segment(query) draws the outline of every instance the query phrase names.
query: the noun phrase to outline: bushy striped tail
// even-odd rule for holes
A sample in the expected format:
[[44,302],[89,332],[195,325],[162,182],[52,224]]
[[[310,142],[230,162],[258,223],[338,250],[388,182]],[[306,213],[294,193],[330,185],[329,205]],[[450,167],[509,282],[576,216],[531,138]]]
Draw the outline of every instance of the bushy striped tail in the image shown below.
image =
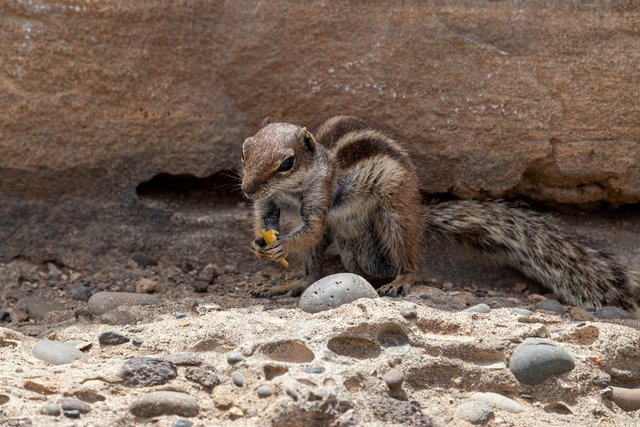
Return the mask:
[[608,305],[618,306],[637,313],[640,302],[640,273],[630,270],[613,255],[577,244],[558,228],[553,218],[531,211],[518,208],[503,202],[453,201],[427,205],[425,209],[426,233],[434,236],[448,238],[475,248],[499,263],[511,266],[551,290],[564,302],[568,304],[597,308]]

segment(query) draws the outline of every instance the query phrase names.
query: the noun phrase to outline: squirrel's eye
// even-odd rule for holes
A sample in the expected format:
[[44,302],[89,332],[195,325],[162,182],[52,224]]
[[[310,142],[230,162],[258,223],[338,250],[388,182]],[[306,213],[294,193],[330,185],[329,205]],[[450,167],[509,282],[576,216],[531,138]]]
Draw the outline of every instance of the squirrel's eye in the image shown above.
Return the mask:
[[277,171],[280,172],[286,172],[292,169],[294,162],[294,158],[293,156],[284,160],[280,165]]

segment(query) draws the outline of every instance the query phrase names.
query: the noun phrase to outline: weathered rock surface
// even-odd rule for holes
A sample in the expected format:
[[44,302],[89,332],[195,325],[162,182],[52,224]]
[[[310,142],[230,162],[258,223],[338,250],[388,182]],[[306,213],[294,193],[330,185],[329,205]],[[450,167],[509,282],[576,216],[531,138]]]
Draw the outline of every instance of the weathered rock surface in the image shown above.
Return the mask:
[[310,313],[315,313],[332,309],[357,300],[363,298],[378,298],[378,294],[371,284],[362,277],[358,275],[350,273],[336,273],[322,278],[311,285],[301,294],[298,304],[301,310]]
[[[239,144],[266,115],[310,126],[335,112],[357,114],[390,125],[411,149],[426,192],[450,192],[462,197],[518,195],[560,203],[631,202],[640,201],[640,135],[637,128],[640,57],[629,53],[640,49],[637,27],[640,6],[631,1],[596,4],[561,0],[525,3],[472,1],[445,3],[410,1],[390,6],[382,2],[369,5],[277,2],[261,3],[229,2],[218,5],[165,2],[124,3],[111,0],[97,3],[8,2],[2,4],[0,99],[0,176],[1,260],[26,254],[37,259],[57,259],[66,265],[94,264],[99,253],[116,258],[143,250],[158,261],[177,248],[184,254],[187,246],[206,251],[212,236],[200,235],[196,242],[175,238],[178,230],[196,227],[189,219],[136,196],[136,186],[161,173],[205,177],[219,171],[239,167]],[[206,219],[225,226],[224,219]]]
[[[88,362],[59,367],[34,359],[29,352],[36,340],[20,333],[0,328],[0,359],[13,361],[0,366],[0,378],[11,378],[3,385],[2,416],[6,419],[30,418],[33,425],[51,425],[51,415],[39,413],[42,407],[71,395],[90,404],[90,412],[79,415],[83,423],[92,425],[133,424],[143,422],[136,417],[155,417],[157,425],[171,425],[178,417],[198,417],[194,424],[225,425],[236,419],[239,425],[463,425],[465,418],[477,422],[492,416],[505,425],[593,425],[605,419],[609,426],[637,426],[637,413],[622,411],[602,396],[592,382],[602,371],[616,373],[616,383],[624,371],[631,379],[640,369],[638,353],[639,330],[624,325],[596,322],[580,326],[570,319],[538,312],[525,319],[508,308],[496,308],[482,315],[439,310],[421,305],[417,297],[413,302],[418,317],[408,320],[398,314],[405,303],[392,298],[363,299],[326,312],[310,314],[295,308],[279,308],[277,317],[263,306],[223,309],[190,318],[190,326],[181,326],[174,316],[175,307],[167,308],[163,317],[147,321],[136,331],[152,354],[185,353],[197,346],[205,368],[212,371],[218,379],[206,376],[204,368],[177,367],[159,359],[133,356],[142,351],[132,346],[94,346],[86,351]],[[576,356],[574,369],[551,381],[545,381],[533,387],[520,384],[503,362],[515,359],[515,343],[536,336],[548,336]],[[64,340],[95,341],[97,324],[80,321],[56,325],[56,335]],[[225,361],[230,350],[249,355],[243,362],[231,366]],[[213,340],[231,347],[223,352],[200,344]],[[570,416],[549,407],[563,408],[559,404],[566,401]],[[396,399],[389,394],[402,383]],[[76,401],[71,410],[87,409]],[[172,394],[180,391],[179,400]],[[469,413],[456,408],[474,410]],[[588,334],[590,328],[599,332]]]

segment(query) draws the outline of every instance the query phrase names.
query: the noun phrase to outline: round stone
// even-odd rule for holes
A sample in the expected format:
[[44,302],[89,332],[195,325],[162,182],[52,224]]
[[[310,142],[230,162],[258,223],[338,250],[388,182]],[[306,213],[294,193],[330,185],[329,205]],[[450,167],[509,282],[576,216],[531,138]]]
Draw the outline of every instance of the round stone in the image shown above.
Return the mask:
[[404,380],[404,373],[397,369],[391,369],[384,374],[382,378],[390,390],[394,391],[400,389]]
[[132,259],[139,267],[144,268],[151,266],[156,266],[158,262],[154,260],[154,259],[147,255],[143,253],[136,253],[132,255]]
[[80,418],[81,413],[79,410],[73,409],[69,409],[71,410],[65,410],[63,413],[64,416],[70,418],[75,419]]
[[192,287],[195,292],[198,293],[205,293],[208,291],[209,283],[203,281],[197,280],[192,283]]
[[298,304],[300,309],[309,313],[315,313],[335,308],[362,298],[379,298],[378,294],[371,284],[361,277],[351,273],[338,273],[323,278],[317,281],[310,286],[302,293]]
[[482,313],[488,313],[492,310],[491,309],[487,304],[481,303],[476,305],[466,308],[468,309],[463,310],[463,312]]
[[143,340],[142,339],[138,337],[134,337],[131,341],[134,346],[139,347],[143,344]]
[[150,418],[162,415],[176,415],[184,417],[193,417],[198,415],[199,411],[199,406],[195,398],[185,393],[170,391],[158,391],[144,394],[129,405],[129,411],[134,415],[139,417]]
[[39,412],[43,415],[54,416],[58,416],[61,414],[61,410],[59,406],[54,404],[47,404],[40,408]]
[[415,308],[411,307],[412,308],[405,308],[400,311],[401,316],[408,320],[417,318],[417,311]]
[[229,352],[227,356],[227,362],[232,365],[240,362],[246,359],[245,358],[244,356],[236,352]]
[[179,419],[174,420],[172,424],[171,423],[171,427],[192,427],[194,423],[191,421],[187,419],[181,418],[177,418]]
[[257,393],[258,397],[262,398],[266,398],[272,395],[273,393],[272,389],[268,386],[264,385],[262,386],[261,386],[257,389]]
[[496,393],[488,392],[480,393],[482,392],[476,392],[471,395],[469,399],[471,400],[484,402],[489,405],[496,410],[502,410],[513,413],[520,413],[525,410],[523,406],[511,399],[505,396]]
[[235,385],[239,387],[243,387],[245,382],[244,379],[241,374],[237,373],[234,373],[232,377],[232,381]]
[[461,417],[468,422],[472,424],[480,424],[488,422],[494,415],[493,410],[490,405],[484,402],[478,401],[467,401],[458,406],[458,411]]
[[197,367],[188,367],[185,371],[185,377],[190,380],[199,384],[205,387],[211,388],[215,387],[220,384],[220,380],[217,375],[205,369]]
[[61,406],[64,411],[73,410],[77,410],[83,414],[89,413],[91,410],[91,405],[79,399],[72,397],[64,397],[61,402]]
[[575,365],[573,357],[563,348],[551,340],[538,338],[527,338],[524,342],[517,347],[512,356],[509,368],[518,381],[523,384],[530,385],[535,385],[544,381],[548,378],[574,369]]
[[83,357],[85,353],[83,353],[72,345],[55,341],[45,340],[38,341],[32,350],[32,355],[38,359],[54,365],[60,365],[72,363],[74,361]]
[[176,319],[179,319],[184,318],[188,316],[188,313],[176,311],[174,314]]

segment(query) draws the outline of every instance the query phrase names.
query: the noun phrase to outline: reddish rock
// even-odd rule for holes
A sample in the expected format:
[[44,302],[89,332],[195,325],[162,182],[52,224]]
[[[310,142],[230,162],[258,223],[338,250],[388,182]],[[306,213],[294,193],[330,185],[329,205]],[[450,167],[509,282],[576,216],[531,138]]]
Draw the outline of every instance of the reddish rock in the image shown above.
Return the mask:
[[[389,125],[411,149],[426,192],[447,192],[463,197],[527,196],[542,201],[579,204],[606,201],[614,204],[640,202],[640,133],[637,127],[640,57],[629,53],[640,49],[640,5],[633,2],[611,2],[596,6],[561,0],[522,3],[473,1],[436,4],[416,0],[390,6],[379,1],[367,5],[273,1],[256,3],[230,2],[220,5],[149,1],[124,3],[111,0],[82,4],[17,2],[0,6],[4,22],[0,30],[0,124],[0,217],[8,218],[0,227],[0,261],[27,253],[36,260],[56,258],[70,267],[96,263],[94,259],[148,248],[162,257],[211,240],[183,242],[164,233],[153,235],[148,231],[167,229],[170,215],[137,199],[135,187],[161,173],[205,177],[218,171],[239,167],[239,145],[266,115],[310,126],[335,113],[355,114]],[[172,217],[173,233],[184,219]]]

